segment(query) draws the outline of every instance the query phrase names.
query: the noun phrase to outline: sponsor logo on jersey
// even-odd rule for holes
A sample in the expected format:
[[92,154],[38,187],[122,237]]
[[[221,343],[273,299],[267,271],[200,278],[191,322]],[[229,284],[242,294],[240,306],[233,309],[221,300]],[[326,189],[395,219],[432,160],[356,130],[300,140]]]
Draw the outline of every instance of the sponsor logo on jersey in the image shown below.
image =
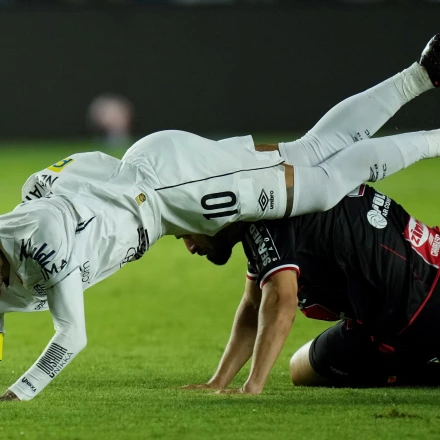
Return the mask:
[[39,247],[33,245],[29,238],[26,242],[23,238],[21,241],[20,261],[30,258],[37,262],[37,263],[41,268],[41,272],[43,276],[46,281],[50,279],[53,274],[57,274],[64,269],[67,264],[67,261],[63,259],[59,267],[54,263],[51,264],[55,251],[48,249],[48,244],[44,243]]
[[411,246],[427,263],[436,267],[440,267],[440,260],[439,256],[440,252],[440,234],[438,230],[429,227],[411,216],[403,234],[405,239],[410,242]]
[[53,175],[45,174],[41,174],[43,175],[38,175],[37,179],[38,179],[33,188],[29,191],[25,197],[25,201],[37,199],[44,197],[49,197],[53,194],[46,191],[51,188],[54,183],[59,177],[54,177]]
[[386,177],[387,171],[387,165],[385,162],[382,166],[382,174],[380,177],[379,172],[379,168],[378,164],[374,164],[370,169],[370,174],[369,181],[371,182],[375,182]]
[[436,234],[433,240],[431,252],[431,255],[437,257],[439,256],[440,248],[440,235],[438,234]]
[[121,268],[124,264],[138,260],[145,254],[149,247],[149,243],[148,234],[146,230],[142,227],[137,229],[138,237],[138,246],[129,248],[124,258],[120,264]]
[[29,386],[33,393],[37,393],[35,392],[37,391],[34,385],[25,377],[22,379],[22,383],[23,383]]
[[44,308],[47,302],[46,300],[41,300],[38,305],[34,308],[34,311],[39,311]]
[[51,378],[54,378],[66,365],[73,355],[73,353],[69,352],[63,347],[53,342],[49,347],[46,352],[36,364],[39,369],[46,374]]
[[258,199],[258,202],[263,212],[266,209],[269,202],[269,199],[264,189],[263,188]]
[[84,283],[88,282],[89,284],[90,276],[90,261],[87,261],[80,266],[80,270],[82,278],[82,282]]
[[89,220],[78,223],[77,227],[75,231],[76,235],[77,234],[85,230],[90,223],[97,217],[95,216],[89,219]]
[[370,173],[369,182],[376,182],[378,179],[379,173],[378,169],[378,165],[376,164],[372,167],[370,167]]
[[275,258],[273,260],[269,254],[269,251],[274,249],[272,247],[268,247],[268,242],[270,242],[269,237],[263,237],[260,232],[264,230],[262,226],[259,231],[255,224],[250,224],[249,231],[255,244],[257,247],[258,257],[264,266],[266,266],[272,262],[278,260]]
[[54,172],[59,173],[68,165],[72,163],[75,160],[71,158],[66,158],[48,167],[48,169]]
[[386,227],[388,222],[387,219],[391,203],[391,199],[383,194],[376,192],[373,198],[372,205],[372,209],[367,212],[367,218],[369,223],[373,226],[378,229],[382,229]]
[[414,247],[419,247],[423,245],[427,241],[429,237],[429,231],[428,227],[416,219],[411,216],[407,227],[409,240]]
[[34,286],[34,290],[38,295],[42,295],[43,296],[47,295],[47,291],[44,285],[38,284]]
[[140,193],[135,199],[137,203],[139,206],[143,204],[146,200],[147,198],[145,194],[144,193]]
[[337,367],[330,366],[331,371],[336,374],[343,376],[348,376],[349,373],[345,372],[342,371],[336,368]]

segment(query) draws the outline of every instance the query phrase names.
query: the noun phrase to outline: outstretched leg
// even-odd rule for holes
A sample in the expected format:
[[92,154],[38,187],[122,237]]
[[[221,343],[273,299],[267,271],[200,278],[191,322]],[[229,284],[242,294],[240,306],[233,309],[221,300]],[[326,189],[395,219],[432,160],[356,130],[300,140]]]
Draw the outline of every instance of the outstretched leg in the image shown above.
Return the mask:
[[422,159],[440,157],[440,130],[417,132],[379,138],[363,140],[336,154],[326,161],[315,167],[294,167],[293,207],[290,217],[318,211],[325,211],[336,205],[345,195],[364,182],[380,180]]
[[438,63],[440,59],[440,35],[436,35],[430,41],[423,52],[420,61],[385,81],[363,92],[346,99],[333,108],[301,139],[291,142],[279,144],[279,149],[282,156],[288,163],[299,166],[315,166],[327,159],[344,148],[358,141],[366,139],[373,135],[405,104],[422,93],[439,85],[439,67]]

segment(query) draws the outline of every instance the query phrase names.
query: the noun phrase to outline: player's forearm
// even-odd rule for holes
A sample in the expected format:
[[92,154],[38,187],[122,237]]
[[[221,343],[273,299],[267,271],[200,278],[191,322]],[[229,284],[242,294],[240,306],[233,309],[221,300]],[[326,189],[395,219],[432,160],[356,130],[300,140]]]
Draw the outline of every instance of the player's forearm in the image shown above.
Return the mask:
[[258,331],[253,354],[253,360],[250,375],[243,388],[246,392],[257,394],[261,392],[272,368],[282,349],[292,326],[296,313],[297,300],[294,297],[281,299],[278,295],[274,294],[264,298],[260,309]]
[[31,368],[18,379],[9,389],[21,400],[30,400],[37,395],[65,368],[86,345],[86,338],[85,329],[73,329],[67,334],[56,333],[47,346],[44,351]]
[[220,388],[226,387],[252,355],[254,345],[257,333],[258,323],[258,312],[252,304],[243,298],[237,310],[232,328],[231,335],[220,362],[216,372],[209,382],[216,385]]
[[35,364],[14,384],[9,389],[21,400],[30,400],[45,388],[74,358],[87,344],[84,310],[84,306],[81,275],[79,269],[48,290],[47,297],[50,311],[53,319],[56,332],[41,356],[37,360]]

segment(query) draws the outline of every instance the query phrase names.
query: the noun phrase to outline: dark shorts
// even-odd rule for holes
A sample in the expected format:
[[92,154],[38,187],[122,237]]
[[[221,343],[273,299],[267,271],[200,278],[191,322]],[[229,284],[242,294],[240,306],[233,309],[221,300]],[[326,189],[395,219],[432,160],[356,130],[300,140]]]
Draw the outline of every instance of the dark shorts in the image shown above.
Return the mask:
[[349,320],[345,320],[326,330],[314,340],[310,348],[309,357],[312,368],[320,375],[329,380],[329,386],[342,387],[379,387],[392,385],[411,386],[440,386],[440,363],[434,358],[439,349],[428,349],[426,343],[421,343],[419,347],[411,346],[400,340],[397,347],[382,343],[378,343],[369,335],[364,326]]
[[378,340],[368,330],[366,326],[353,320],[344,320],[320,334],[313,342],[310,348],[309,357],[312,368],[320,375],[328,379],[330,386],[353,387],[376,387],[390,385],[429,386],[440,386],[440,324],[440,284],[438,284],[431,297],[411,324],[397,335],[388,337],[384,340]]

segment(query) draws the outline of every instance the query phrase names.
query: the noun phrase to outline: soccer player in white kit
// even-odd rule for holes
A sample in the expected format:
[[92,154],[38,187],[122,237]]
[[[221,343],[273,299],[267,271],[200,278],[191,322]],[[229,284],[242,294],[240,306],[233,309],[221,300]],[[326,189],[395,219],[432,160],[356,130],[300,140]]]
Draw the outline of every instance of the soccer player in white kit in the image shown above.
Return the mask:
[[301,140],[276,146],[255,146],[250,135],[216,142],[188,133],[176,131],[159,132],[142,139],[129,149],[121,161],[99,152],[73,155],[31,176],[23,187],[23,203],[10,213],[0,216],[0,333],[4,333],[4,313],[50,310],[55,324],[55,334],[37,361],[9,389],[0,400],[30,400],[63,370],[86,345],[83,294],[84,290],[115,272],[127,263],[137,260],[163,235],[213,234],[234,221],[272,219],[329,209],[354,188],[365,181],[381,179],[423,158],[440,156],[440,130],[369,139],[401,106],[421,93],[438,85],[440,78],[440,37],[435,36],[427,45],[420,61],[381,84],[341,103],[333,109]]

